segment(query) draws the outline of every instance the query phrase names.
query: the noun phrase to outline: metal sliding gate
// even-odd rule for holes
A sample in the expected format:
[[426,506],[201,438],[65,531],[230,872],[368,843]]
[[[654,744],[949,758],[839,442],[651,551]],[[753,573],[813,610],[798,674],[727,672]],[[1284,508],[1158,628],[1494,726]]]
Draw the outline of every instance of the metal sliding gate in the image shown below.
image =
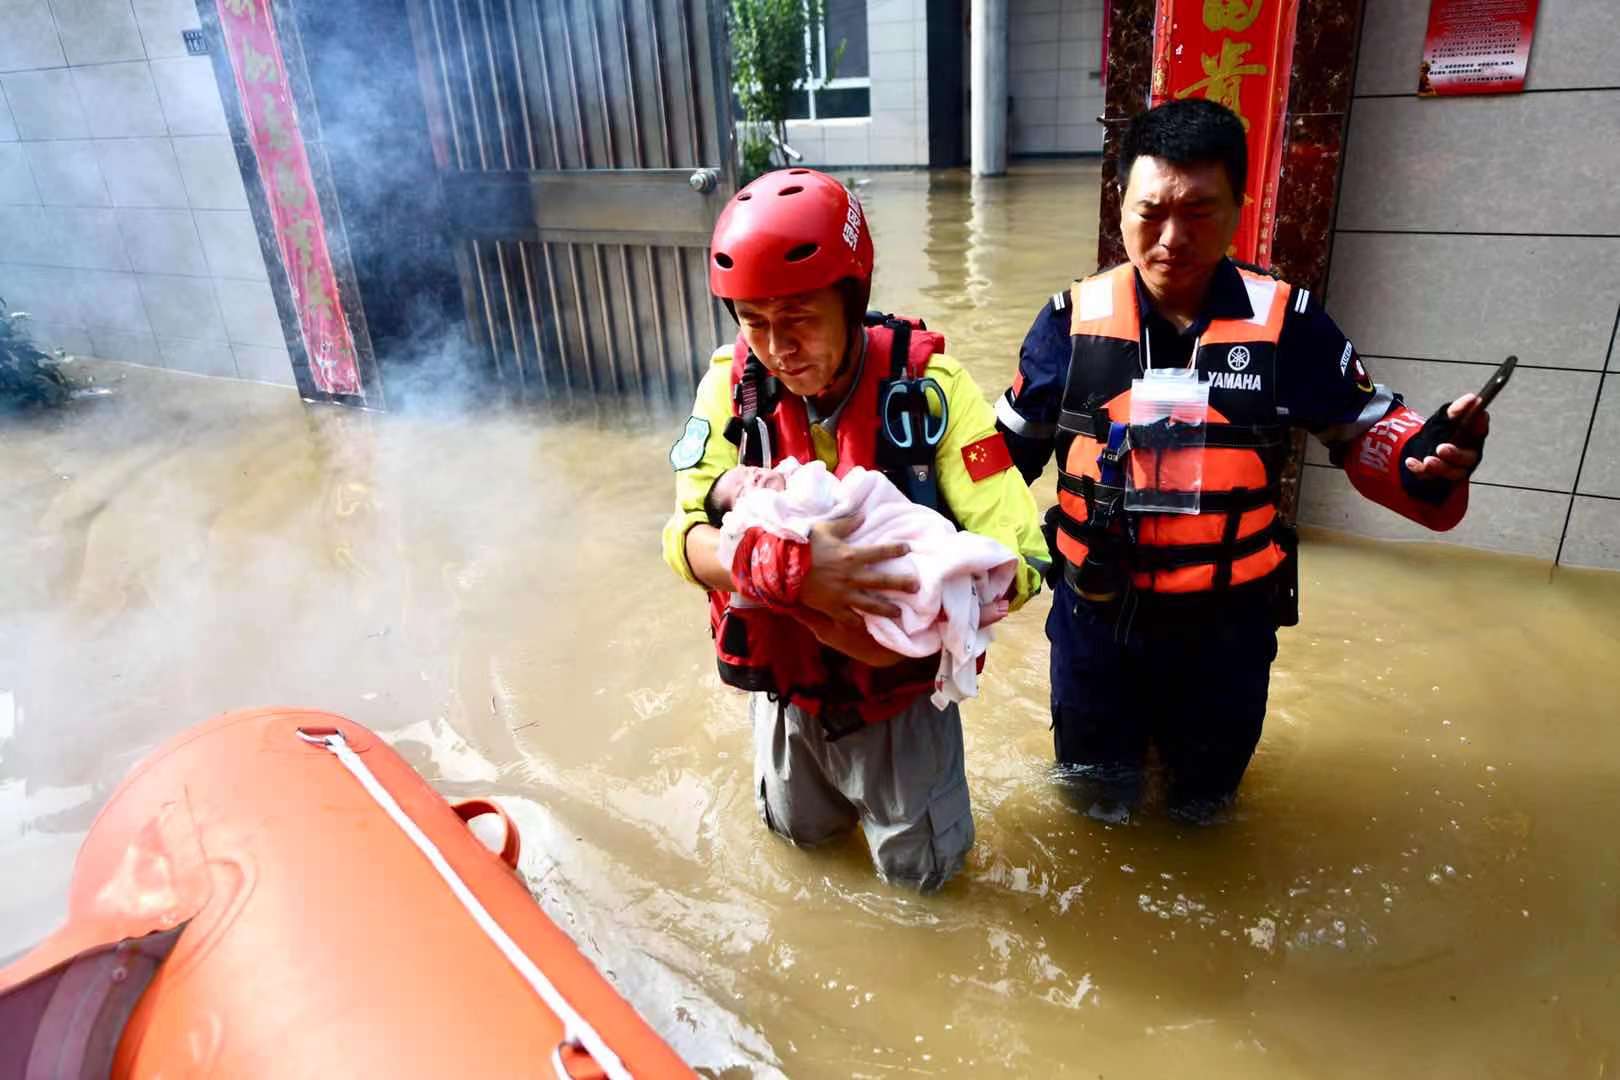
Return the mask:
[[715,216],[735,189],[734,135],[730,119],[729,65],[721,0],[411,0],[412,28],[469,319],[501,387],[520,400],[570,400],[579,396],[620,394],[679,399],[688,394],[731,322],[706,291],[706,250]]

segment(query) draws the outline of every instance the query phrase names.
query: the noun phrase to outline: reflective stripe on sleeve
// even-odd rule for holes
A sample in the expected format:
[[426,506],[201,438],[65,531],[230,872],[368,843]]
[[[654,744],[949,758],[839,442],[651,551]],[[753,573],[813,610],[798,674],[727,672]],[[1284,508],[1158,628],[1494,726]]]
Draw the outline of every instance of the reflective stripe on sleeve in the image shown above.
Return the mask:
[[1020,437],[1030,439],[1050,439],[1056,434],[1057,426],[1055,422],[1038,422],[1029,420],[1017,412],[1008,396],[1005,394],[997,398],[995,408],[996,418],[1008,431]]

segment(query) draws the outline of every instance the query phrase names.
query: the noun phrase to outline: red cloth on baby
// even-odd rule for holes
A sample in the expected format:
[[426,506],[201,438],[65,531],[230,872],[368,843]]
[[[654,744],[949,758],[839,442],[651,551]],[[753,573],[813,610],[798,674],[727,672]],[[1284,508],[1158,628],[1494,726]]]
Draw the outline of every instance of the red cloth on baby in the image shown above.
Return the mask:
[[780,610],[795,606],[810,568],[810,548],[808,543],[774,535],[755,525],[747,529],[737,547],[730,569],[737,592],[747,599]]

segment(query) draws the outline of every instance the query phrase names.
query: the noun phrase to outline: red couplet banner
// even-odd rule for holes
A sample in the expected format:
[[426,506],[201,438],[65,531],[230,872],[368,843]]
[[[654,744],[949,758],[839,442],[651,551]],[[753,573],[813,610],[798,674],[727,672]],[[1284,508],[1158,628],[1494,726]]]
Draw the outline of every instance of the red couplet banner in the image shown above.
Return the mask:
[[362,394],[353,337],[341,307],[323,219],[277,35],[267,0],[220,0],[219,16],[278,243],[286,267],[315,386],[324,393],[352,395]]
[[1422,96],[1441,96],[1521,92],[1524,87],[1539,0],[1432,0],[1417,93]]
[[1200,96],[1226,105],[1241,117],[1248,133],[1249,173],[1241,219],[1230,253],[1239,259],[1269,266],[1283,148],[1284,122],[1292,64],[1298,0],[1157,0],[1151,102],[1155,105],[1171,100]]

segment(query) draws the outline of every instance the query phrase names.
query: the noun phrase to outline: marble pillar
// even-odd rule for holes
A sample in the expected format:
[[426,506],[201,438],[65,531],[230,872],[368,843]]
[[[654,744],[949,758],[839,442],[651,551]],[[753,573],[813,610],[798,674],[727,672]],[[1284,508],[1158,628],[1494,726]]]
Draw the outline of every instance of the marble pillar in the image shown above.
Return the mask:
[[1129,120],[1148,106],[1151,77],[1155,0],[1110,0],[1111,5],[1103,123],[1104,139],[1097,260],[1098,270],[1126,261],[1119,227],[1119,178],[1117,172],[1119,141]]

